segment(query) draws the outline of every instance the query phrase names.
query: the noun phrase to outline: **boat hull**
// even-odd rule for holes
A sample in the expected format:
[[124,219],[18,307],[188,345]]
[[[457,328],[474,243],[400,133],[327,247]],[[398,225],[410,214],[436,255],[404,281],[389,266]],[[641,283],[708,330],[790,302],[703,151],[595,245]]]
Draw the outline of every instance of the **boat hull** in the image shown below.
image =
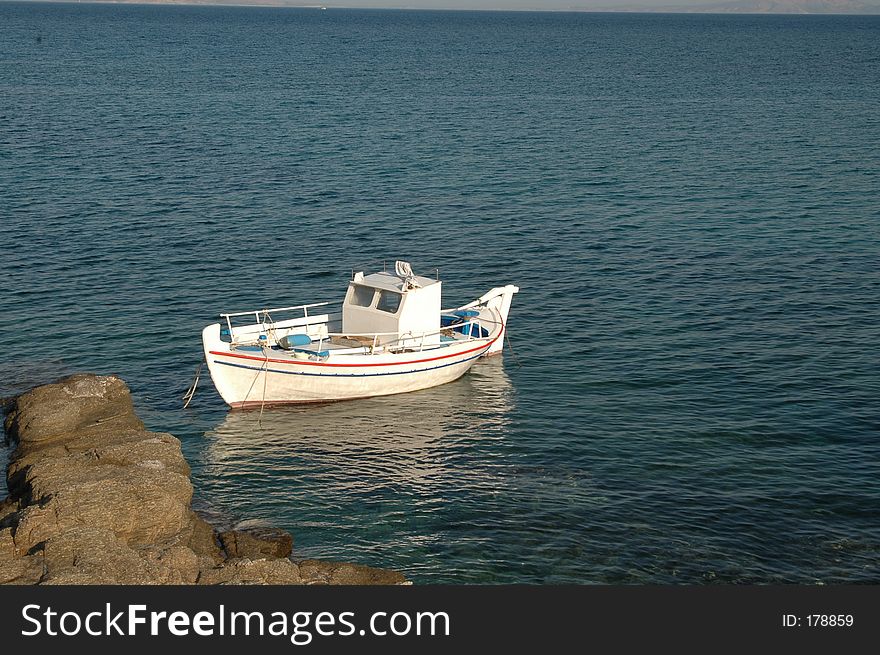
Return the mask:
[[[215,387],[225,402],[233,408],[337,401],[412,392],[448,383],[464,375],[480,357],[502,352],[508,314],[513,296],[520,289],[512,284],[492,289],[468,305],[441,312],[441,316],[457,316],[462,319],[436,332],[368,333],[366,346],[361,340],[365,334],[331,333],[327,326],[334,320],[329,313],[309,315],[306,310],[321,307],[326,312],[326,303],[253,312],[255,323],[233,328],[229,316],[249,316],[250,312],[220,316],[227,318],[226,330],[218,323],[207,326],[202,333],[205,358]],[[304,316],[279,322],[270,319],[270,312],[302,310]],[[333,338],[362,344],[356,347],[344,346]],[[392,341],[384,341],[390,333],[396,338]]]
[[468,371],[478,358],[486,354],[500,334],[427,351],[393,355],[366,355],[358,357],[346,356],[344,364],[331,357],[324,362],[283,359],[273,356],[273,350],[245,354],[237,352],[220,339],[220,324],[205,327],[203,334],[206,358],[212,379],[220,395],[231,408],[242,408],[271,405],[329,402],[410,392],[428,388],[456,380]]

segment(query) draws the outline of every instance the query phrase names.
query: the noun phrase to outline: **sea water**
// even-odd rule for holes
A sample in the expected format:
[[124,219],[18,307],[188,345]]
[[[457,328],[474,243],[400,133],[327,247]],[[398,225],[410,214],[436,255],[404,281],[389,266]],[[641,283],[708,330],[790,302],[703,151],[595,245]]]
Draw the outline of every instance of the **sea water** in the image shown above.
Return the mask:
[[[130,384],[138,411],[151,429],[177,434],[193,470],[197,506],[222,523],[257,522],[291,530],[297,556],[331,558],[399,569],[418,583],[523,583],[880,582],[880,266],[880,20],[876,17],[437,12],[2,3],[0,7],[0,313],[2,396],[77,370],[119,374]],[[511,349],[449,385],[408,395],[262,412],[228,412],[205,378],[187,411],[180,400],[201,358],[199,330],[223,312],[340,299],[353,269],[370,271],[399,257],[426,275],[439,267],[446,306],[462,304],[496,285],[519,284],[509,321]]]

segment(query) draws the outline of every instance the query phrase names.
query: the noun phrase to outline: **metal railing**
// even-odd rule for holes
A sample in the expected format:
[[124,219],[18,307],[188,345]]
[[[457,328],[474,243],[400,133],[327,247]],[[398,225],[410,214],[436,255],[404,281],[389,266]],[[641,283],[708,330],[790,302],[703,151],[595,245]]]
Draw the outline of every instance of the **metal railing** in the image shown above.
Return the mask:
[[[393,352],[401,348],[418,348],[417,352],[423,352],[426,345],[435,345],[434,343],[426,344],[427,338],[439,335],[446,335],[455,328],[465,328],[459,333],[463,337],[455,340],[460,341],[474,341],[487,339],[491,336],[474,336],[474,332],[479,332],[479,328],[487,324],[499,324],[495,320],[472,318],[471,319],[435,330],[417,333],[407,332],[374,332],[364,333],[340,332],[328,333],[324,336],[319,337],[314,351],[306,347],[294,349],[300,352],[321,352],[325,341],[329,341],[334,338],[346,339],[355,341],[359,338],[370,340],[368,344],[348,350],[340,350],[336,354],[360,354],[364,352],[375,354]],[[383,337],[397,337],[388,341],[381,341]],[[265,331],[269,333],[275,329],[268,326]],[[474,330],[470,325],[475,325],[478,330]],[[259,338],[255,341],[259,345]],[[238,344],[242,345],[255,345],[253,344]]]
[[[474,318],[464,322],[449,326],[442,327],[438,330],[425,331],[415,334],[411,332],[355,333],[348,332],[336,333],[328,333],[327,338],[321,338],[318,342],[318,350],[321,350],[321,346],[324,340],[328,340],[334,337],[352,339],[356,337],[367,338],[373,338],[369,348],[369,353],[384,352],[389,352],[397,348],[410,346],[415,347],[414,342],[418,341],[418,352],[423,352],[425,345],[425,340],[430,337],[447,333],[454,328],[459,328],[473,324],[480,328],[480,321]],[[485,339],[489,337],[474,337],[472,328],[462,332],[467,341]],[[398,337],[388,342],[378,342],[383,337]]]
[[[367,349],[370,354],[382,352],[391,352],[399,348],[414,347],[418,342],[418,352],[423,352],[427,338],[439,335],[448,335],[451,330],[458,330],[466,342],[489,338],[489,336],[474,336],[474,332],[480,335],[480,328],[488,324],[499,325],[499,321],[474,317],[435,330],[418,333],[382,332],[355,333],[351,332],[328,332],[318,338],[316,352],[320,352],[325,341],[337,338],[354,340],[358,338],[371,339],[370,344],[347,351],[341,351],[337,354],[357,354]],[[259,327],[258,335],[265,334],[277,343],[274,331],[288,327],[305,328],[307,334],[310,327],[308,310],[317,307],[324,307],[337,304],[330,301],[286,307],[220,314],[221,318],[225,319],[230,337],[234,339],[234,329],[231,321],[232,317],[254,316],[254,323],[238,326],[238,329]],[[272,314],[291,311],[302,311],[302,317],[291,319],[285,319],[282,323],[293,320],[307,319],[305,323],[291,326],[277,326]],[[459,310],[444,310],[439,315],[460,318],[454,312]],[[260,343],[259,335],[253,344],[241,343],[237,345],[255,345]],[[379,341],[385,337],[397,337],[389,341]],[[311,350],[303,348],[298,351]],[[466,307],[474,306],[473,302]]]
[[[311,308],[327,306],[334,303],[328,302],[322,302],[286,307],[220,314],[220,318],[225,320],[231,337],[234,331],[232,320],[233,317],[249,316],[254,316],[254,323],[238,326],[238,329],[255,326],[264,326],[267,330],[272,328],[276,322],[271,314],[293,311],[302,311],[302,317],[296,317],[307,319],[309,318],[308,310]],[[307,321],[304,326],[308,329],[309,325]],[[288,320],[298,320],[295,318]]]
[[[426,331],[414,335],[412,332],[358,333],[345,332],[339,333],[328,333],[327,337],[319,338],[317,350],[320,351],[324,340],[328,340],[334,337],[350,339],[354,337],[368,338],[372,337],[372,341],[368,351],[372,354],[379,352],[390,352],[396,348],[416,345],[408,342],[418,340],[419,344],[418,352],[423,352],[425,345],[425,339],[437,335],[443,335],[454,329],[469,327],[460,333],[466,337],[465,341],[472,341],[487,339],[491,336],[474,336],[474,330],[470,326],[475,325],[479,330],[484,324],[501,325],[499,321],[484,318],[480,319],[475,317],[468,320],[442,327],[438,330]],[[379,338],[389,336],[396,336],[397,338],[388,342],[379,343]],[[440,315],[455,316],[447,311]],[[376,351],[380,345],[381,349]]]

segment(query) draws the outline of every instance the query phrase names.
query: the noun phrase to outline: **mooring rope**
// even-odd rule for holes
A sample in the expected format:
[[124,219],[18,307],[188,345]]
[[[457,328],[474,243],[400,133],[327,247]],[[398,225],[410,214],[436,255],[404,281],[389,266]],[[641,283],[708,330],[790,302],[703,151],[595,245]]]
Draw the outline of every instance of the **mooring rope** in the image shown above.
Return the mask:
[[242,402],[247,402],[247,401],[254,386],[259,377],[260,373],[266,370],[266,373],[268,373],[268,361],[269,363],[268,354],[263,350],[265,359],[260,368],[253,379],[249,388]]
[[204,363],[204,359],[198,364],[192,385],[188,388],[187,392],[183,395],[184,403],[183,408],[186,409],[189,405],[191,401],[194,396],[200,377],[201,370]]
[[522,367],[522,364],[516,355],[513,349],[509,336],[509,333],[505,325],[504,332],[504,336],[507,342],[507,346],[515,362],[518,367]]
[[264,383],[260,409],[260,413],[258,421],[258,426],[262,431],[262,419],[265,403],[266,390],[268,375],[268,354],[264,348],[265,362]]

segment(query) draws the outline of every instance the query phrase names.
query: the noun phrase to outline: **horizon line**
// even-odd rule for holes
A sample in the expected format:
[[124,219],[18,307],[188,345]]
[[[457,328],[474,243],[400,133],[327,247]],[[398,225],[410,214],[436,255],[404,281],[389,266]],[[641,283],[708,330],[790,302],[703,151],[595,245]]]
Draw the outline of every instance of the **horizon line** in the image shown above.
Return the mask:
[[[514,13],[590,13],[613,14],[663,14],[676,15],[693,14],[739,16],[880,16],[880,3],[868,5],[866,9],[876,9],[876,13],[855,11],[851,12],[834,12],[736,11],[721,11],[721,7],[731,4],[730,0],[714,3],[693,5],[693,10],[689,10],[687,5],[675,6],[631,6],[627,8],[588,7],[550,8],[484,7],[480,8],[460,7],[369,6],[338,4],[289,4],[284,2],[270,3],[227,2],[212,0],[202,2],[194,0],[28,0],[0,0],[0,4],[90,4],[113,5],[153,6],[224,7],[266,9],[293,9],[375,11],[384,11],[498,13],[509,12]],[[719,7],[718,11],[711,10],[714,5]]]

